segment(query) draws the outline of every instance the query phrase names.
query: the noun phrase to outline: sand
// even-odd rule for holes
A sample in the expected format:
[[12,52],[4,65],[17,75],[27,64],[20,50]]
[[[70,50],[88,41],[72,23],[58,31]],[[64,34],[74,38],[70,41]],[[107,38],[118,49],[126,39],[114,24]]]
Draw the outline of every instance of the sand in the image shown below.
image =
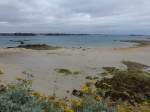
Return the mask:
[[[107,66],[113,66],[124,69],[126,67],[120,62],[124,60],[131,61],[133,61],[145,64],[150,66],[150,46],[145,46],[147,47],[127,48],[118,48],[114,49],[106,48],[95,48],[87,49],[67,48],[63,48],[55,50],[44,50],[40,51],[36,50],[29,50],[21,48],[4,49],[0,48],[0,69],[2,69],[4,73],[1,77],[0,77],[2,81],[6,82],[10,82],[15,81],[16,77],[23,77],[24,74],[22,72],[26,71],[28,73],[34,74],[33,89],[39,91],[48,95],[52,95],[55,91],[56,95],[56,96],[64,98],[65,96],[74,97],[70,95],[72,93],[67,93],[68,89],[70,92],[74,89],[79,89],[87,80],[84,78],[87,76],[98,76],[100,79],[103,76],[99,75],[102,71],[103,73],[102,67]],[[68,69],[74,71],[79,71],[82,73],[78,75],[64,75],[56,72],[55,69],[60,69],[58,68],[63,68]]]

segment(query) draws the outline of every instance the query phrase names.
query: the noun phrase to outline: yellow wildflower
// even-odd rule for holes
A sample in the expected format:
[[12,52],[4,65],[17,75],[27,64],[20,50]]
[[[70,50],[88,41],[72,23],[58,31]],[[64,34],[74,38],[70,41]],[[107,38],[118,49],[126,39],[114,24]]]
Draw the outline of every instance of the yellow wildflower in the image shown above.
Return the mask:
[[82,92],[84,93],[88,93],[89,91],[89,87],[86,85],[85,84],[82,88]]
[[81,102],[76,100],[71,100],[71,104],[75,105],[76,107],[80,107],[81,106]]
[[79,102],[76,102],[76,106],[79,107],[81,107],[81,102],[77,101]]
[[65,111],[63,112],[73,112],[75,111],[69,108],[67,108],[63,110]]

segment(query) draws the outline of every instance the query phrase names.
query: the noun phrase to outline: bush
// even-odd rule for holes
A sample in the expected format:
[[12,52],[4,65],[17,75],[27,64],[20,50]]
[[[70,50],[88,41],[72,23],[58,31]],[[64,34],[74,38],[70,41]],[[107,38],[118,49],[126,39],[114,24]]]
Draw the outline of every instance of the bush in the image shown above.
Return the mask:
[[[146,100],[149,100],[150,96],[150,73],[144,71],[143,68],[144,67],[148,67],[148,66],[134,62],[125,62],[124,60],[124,64],[127,65],[128,70],[120,70],[113,68],[113,70],[111,69],[111,74],[114,76],[111,78],[105,78],[101,80],[96,82],[95,86],[101,90],[99,91],[104,91],[104,97],[109,97],[113,100],[115,101],[120,100],[127,101],[132,104],[136,103],[140,103]],[[110,70],[111,67],[109,67]],[[112,72],[112,71],[116,71],[114,72]]]
[[2,94],[0,94],[0,109],[1,109],[0,111],[3,112],[42,112],[42,109],[39,102],[38,101],[38,100],[31,96],[29,94],[26,90],[16,89],[14,90],[9,90],[6,92]]
[[114,106],[109,107],[108,105],[104,100],[96,101],[93,97],[89,96],[85,98],[84,101],[83,107],[81,112],[116,112],[116,107]]
[[23,79],[19,79],[19,81],[15,84],[8,85],[8,89],[5,91],[1,91],[0,94],[0,112],[61,112],[61,109],[55,107],[53,103],[47,101],[49,100],[46,99],[42,100],[37,97],[33,95],[32,94],[32,90],[30,89],[31,81],[32,80]]

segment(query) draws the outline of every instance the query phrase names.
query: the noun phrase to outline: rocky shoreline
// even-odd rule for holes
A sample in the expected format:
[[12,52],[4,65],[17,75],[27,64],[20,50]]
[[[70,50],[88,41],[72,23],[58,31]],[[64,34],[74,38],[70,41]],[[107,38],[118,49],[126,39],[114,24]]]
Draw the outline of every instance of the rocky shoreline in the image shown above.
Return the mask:
[[16,47],[7,47],[10,48],[22,48],[36,50],[56,50],[60,48],[62,48],[57,46],[52,46],[44,44],[28,44],[26,45],[19,45]]
[[150,45],[150,41],[148,40],[120,40],[120,42],[125,42],[132,43],[136,43],[137,44],[136,47],[142,47],[149,46]]

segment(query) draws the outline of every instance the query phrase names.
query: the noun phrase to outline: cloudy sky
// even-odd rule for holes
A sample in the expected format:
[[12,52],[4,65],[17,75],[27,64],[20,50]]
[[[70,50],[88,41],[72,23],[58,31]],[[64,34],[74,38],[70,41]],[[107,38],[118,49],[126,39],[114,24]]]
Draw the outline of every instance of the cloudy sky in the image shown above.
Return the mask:
[[100,33],[121,34],[131,34],[129,33],[136,34],[150,34],[150,0],[0,0],[0,32],[54,32],[77,33]]

